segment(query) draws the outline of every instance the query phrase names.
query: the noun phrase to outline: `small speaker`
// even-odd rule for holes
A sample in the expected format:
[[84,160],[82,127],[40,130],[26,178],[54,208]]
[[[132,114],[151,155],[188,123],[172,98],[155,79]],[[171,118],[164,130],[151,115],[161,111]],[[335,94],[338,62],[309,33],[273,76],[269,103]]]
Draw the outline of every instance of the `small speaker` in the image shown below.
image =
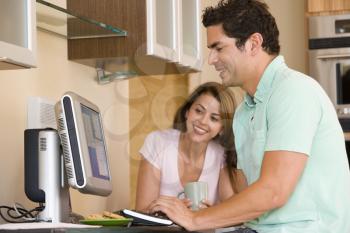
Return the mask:
[[25,194],[31,201],[41,203],[45,203],[45,192],[39,188],[39,157],[38,159],[39,151],[39,142],[38,144],[39,136],[39,132],[44,129],[28,129],[24,131],[24,166]]

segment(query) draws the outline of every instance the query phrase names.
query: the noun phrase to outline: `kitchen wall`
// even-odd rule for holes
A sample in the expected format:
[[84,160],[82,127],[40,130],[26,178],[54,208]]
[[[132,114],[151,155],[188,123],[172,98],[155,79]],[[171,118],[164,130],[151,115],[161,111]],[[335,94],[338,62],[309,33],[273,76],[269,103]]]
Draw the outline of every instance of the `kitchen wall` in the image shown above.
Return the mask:
[[98,85],[95,79],[96,74],[94,69],[67,60],[67,44],[66,39],[44,32],[38,31],[38,64],[38,68],[21,70],[0,71],[0,110],[1,108],[0,135],[0,205],[11,205],[16,202],[24,204],[27,208],[34,207],[33,203],[27,199],[24,193],[23,156],[23,134],[26,127],[26,102],[28,96],[41,96],[57,101],[65,91],[71,90],[85,97],[98,105],[102,113],[113,179],[113,194],[107,198],[81,194],[75,191],[71,191],[73,211],[83,214],[96,213],[106,209],[114,210],[128,207],[129,197],[129,177],[124,174],[129,174],[128,157],[128,100],[128,81],[115,82],[108,85]]
[[[81,194],[71,190],[73,211],[83,214],[95,213],[105,210],[115,210],[129,206],[129,145],[128,140],[129,134],[128,81],[122,81],[100,86],[95,80],[95,70],[91,68],[67,60],[67,53],[66,40],[57,36],[44,32],[38,31],[38,68],[26,70],[0,71],[0,104],[1,110],[0,133],[0,205],[11,205],[16,202],[22,203],[29,208],[35,205],[26,198],[24,191],[23,164],[23,132],[26,127],[26,102],[28,96],[42,96],[56,100],[67,90],[73,91],[89,99],[98,105],[102,112],[112,173],[114,187],[112,195],[107,198],[97,197]],[[303,0],[266,0],[276,18],[280,31],[281,53],[285,58],[289,66],[303,72],[306,72],[306,37],[304,19],[305,4]],[[190,82],[190,90],[199,84],[208,81],[220,81],[214,68],[207,65],[208,50],[206,46],[206,35],[203,27],[203,40],[204,64],[202,73],[191,75]],[[218,0],[202,0],[203,7],[215,4]],[[242,92],[236,88],[237,98],[241,98]]]

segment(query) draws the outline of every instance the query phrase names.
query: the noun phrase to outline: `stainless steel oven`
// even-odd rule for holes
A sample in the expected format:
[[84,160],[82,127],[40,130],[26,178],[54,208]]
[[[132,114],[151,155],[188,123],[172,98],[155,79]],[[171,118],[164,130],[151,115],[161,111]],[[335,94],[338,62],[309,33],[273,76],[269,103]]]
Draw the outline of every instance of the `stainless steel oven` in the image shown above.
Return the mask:
[[335,107],[338,114],[339,119],[342,119],[343,124],[348,121],[348,125],[345,125],[346,131],[350,131],[350,14],[345,15],[319,16],[309,17],[309,61],[310,75],[314,78],[318,80],[329,96]]
[[349,160],[350,162],[350,14],[343,14],[345,15],[322,16],[309,17],[309,61],[310,75],[317,80],[329,96],[336,109],[340,123],[344,131],[346,148]]

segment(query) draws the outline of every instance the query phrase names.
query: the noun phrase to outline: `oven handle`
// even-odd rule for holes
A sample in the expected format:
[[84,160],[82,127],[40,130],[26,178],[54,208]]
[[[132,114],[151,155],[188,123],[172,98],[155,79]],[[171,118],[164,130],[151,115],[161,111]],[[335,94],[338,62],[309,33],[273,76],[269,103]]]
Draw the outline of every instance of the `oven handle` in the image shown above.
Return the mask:
[[350,53],[348,54],[332,54],[320,55],[316,57],[316,58],[320,60],[333,59],[345,59],[350,58]]

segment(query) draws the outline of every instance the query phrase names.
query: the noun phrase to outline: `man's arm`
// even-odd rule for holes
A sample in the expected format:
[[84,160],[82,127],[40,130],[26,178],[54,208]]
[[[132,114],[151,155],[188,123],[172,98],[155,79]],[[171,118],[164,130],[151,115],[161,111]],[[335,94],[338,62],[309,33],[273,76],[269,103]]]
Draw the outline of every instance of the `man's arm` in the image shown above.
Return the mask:
[[273,151],[269,152],[265,152],[264,159],[262,164],[261,175],[259,179],[240,193],[234,196],[227,201],[219,205],[212,208],[195,213],[193,222],[195,229],[217,228],[218,227],[227,226],[246,221],[256,218],[265,212],[273,209],[281,207],[287,202],[295,187],[303,171],[308,157],[304,154],[286,151]]
[[260,178],[254,183],[246,188],[241,192],[233,196],[226,201],[218,205],[195,212],[191,212],[185,209],[182,204],[171,198],[164,197],[153,203],[150,207],[154,210],[160,210],[164,212],[173,220],[184,227],[188,230],[196,230],[211,229],[234,225],[238,223],[245,222],[257,218],[262,214],[273,209],[283,206],[288,200],[294,190],[307,162],[307,155],[301,153],[286,151],[273,151],[269,152],[265,152]]

